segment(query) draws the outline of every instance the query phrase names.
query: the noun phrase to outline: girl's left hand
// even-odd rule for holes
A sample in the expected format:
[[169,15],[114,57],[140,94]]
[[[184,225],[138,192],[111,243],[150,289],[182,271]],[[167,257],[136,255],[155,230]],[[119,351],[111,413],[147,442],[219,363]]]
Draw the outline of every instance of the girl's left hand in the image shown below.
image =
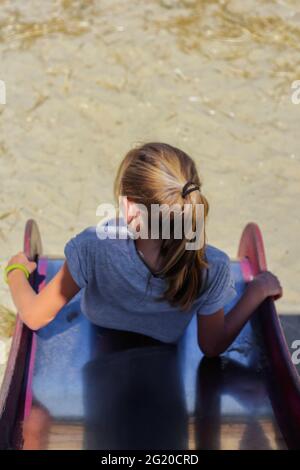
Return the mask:
[[29,260],[25,254],[26,253],[20,252],[19,253],[13,256],[9,261],[7,265],[8,266],[12,265],[13,264],[21,264],[25,266],[30,274],[36,269],[37,265],[35,262]]

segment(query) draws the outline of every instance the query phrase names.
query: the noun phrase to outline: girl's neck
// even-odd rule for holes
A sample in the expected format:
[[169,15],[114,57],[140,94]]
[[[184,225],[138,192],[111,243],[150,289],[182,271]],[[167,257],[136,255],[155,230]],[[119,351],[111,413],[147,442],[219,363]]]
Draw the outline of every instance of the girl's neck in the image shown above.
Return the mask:
[[144,239],[138,238],[135,242],[136,249],[139,251],[145,263],[153,273],[160,269],[160,258],[161,240]]

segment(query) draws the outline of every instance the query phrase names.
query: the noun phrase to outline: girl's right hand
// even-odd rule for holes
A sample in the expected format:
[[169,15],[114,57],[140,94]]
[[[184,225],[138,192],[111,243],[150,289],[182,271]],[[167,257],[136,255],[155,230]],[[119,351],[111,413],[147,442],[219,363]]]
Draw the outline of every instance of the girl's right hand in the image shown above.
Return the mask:
[[24,252],[19,252],[10,259],[7,265],[7,267],[8,267],[13,264],[21,264],[25,266],[30,274],[36,269],[37,265],[35,262],[29,260],[25,254]]
[[282,297],[283,293],[282,287],[277,277],[269,271],[264,271],[255,276],[252,282],[257,285],[261,292],[263,299],[269,297],[273,297],[274,301]]

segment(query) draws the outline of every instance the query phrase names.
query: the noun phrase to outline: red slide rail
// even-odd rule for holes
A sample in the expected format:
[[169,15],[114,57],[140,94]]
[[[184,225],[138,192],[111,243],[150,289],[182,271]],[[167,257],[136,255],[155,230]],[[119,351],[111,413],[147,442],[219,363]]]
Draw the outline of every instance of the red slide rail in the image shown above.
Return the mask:
[[[32,340],[32,331],[27,328],[18,315],[17,318],[8,360],[4,377],[0,392],[0,449],[8,449],[16,446],[13,440],[18,440],[18,435],[15,435],[15,426],[20,404],[20,398],[23,392],[24,382],[24,376],[26,372],[26,364]],[[34,220],[29,220],[26,224],[24,238],[24,252],[31,260],[36,260],[42,251],[41,239],[37,225]],[[36,288],[36,276],[32,275],[30,281],[32,286]]]
[[[256,318],[260,325],[264,343],[264,347],[269,361],[270,373],[270,395],[272,404],[277,420],[287,444],[290,449],[300,449],[300,379],[296,368],[291,359],[291,355],[281,325],[273,300],[269,297],[261,305],[258,310]],[[259,227],[254,223],[249,223],[245,228],[241,237],[238,253],[239,259],[248,258],[251,265],[253,276],[262,271],[267,270],[267,266],[263,240]]]

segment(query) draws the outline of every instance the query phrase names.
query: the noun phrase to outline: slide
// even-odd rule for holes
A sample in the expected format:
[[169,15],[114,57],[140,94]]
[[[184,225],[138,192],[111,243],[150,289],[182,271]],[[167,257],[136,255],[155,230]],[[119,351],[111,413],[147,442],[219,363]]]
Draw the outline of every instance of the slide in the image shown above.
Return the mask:
[[[263,302],[227,352],[218,358],[204,358],[197,344],[196,317],[192,320],[178,345],[168,345],[147,337],[128,332],[104,329],[91,324],[80,311],[80,292],[58,315],[54,321],[37,332],[31,332],[18,317],[0,397],[0,449],[72,449],[131,450],[259,449],[300,449],[300,379],[289,350],[281,324],[271,298]],[[231,266],[239,298],[252,276],[267,268],[261,232],[255,223],[247,225],[242,235],[236,260],[232,260]],[[64,260],[43,255],[39,232],[35,221],[29,221],[26,226],[24,247],[26,254],[37,261],[38,268],[31,278],[32,285],[38,292],[53,277]],[[226,305],[226,311],[231,309],[232,305]]]

